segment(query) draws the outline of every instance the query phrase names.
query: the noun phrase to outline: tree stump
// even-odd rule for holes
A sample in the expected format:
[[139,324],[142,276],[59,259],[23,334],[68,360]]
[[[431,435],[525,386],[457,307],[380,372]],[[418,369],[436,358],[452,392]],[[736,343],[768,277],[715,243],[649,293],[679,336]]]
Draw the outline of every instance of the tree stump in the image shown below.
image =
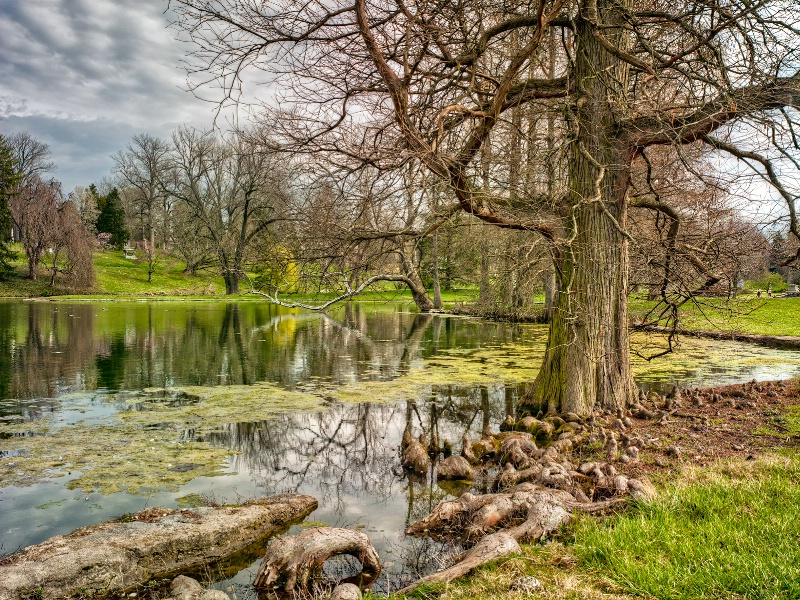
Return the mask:
[[361,564],[362,570],[358,575],[346,579],[341,583],[354,583],[362,589],[369,589],[377,579],[381,572],[381,564],[377,553],[367,536],[360,532],[342,528],[320,527],[308,529],[296,536],[277,539],[268,547],[253,584],[257,589],[274,588],[282,588],[285,592],[308,591],[311,579],[320,574],[324,563],[332,557],[345,554],[355,557]]

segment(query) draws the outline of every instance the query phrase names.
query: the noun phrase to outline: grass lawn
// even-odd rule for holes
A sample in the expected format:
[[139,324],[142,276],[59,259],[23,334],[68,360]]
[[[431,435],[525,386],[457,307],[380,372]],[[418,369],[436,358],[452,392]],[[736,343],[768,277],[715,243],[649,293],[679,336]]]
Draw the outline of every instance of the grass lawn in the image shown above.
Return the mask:
[[[698,298],[696,304],[687,304],[681,311],[680,322],[682,328],[693,330],[717,330],[756,334],[800,336],[800,298],[767,298],[763,296],[759,299],[753,294],[744,294],[730,301],[720,298]],[[630,313],[634,320],[641,316],[653,303],[633,297],[630,303]]]
[[[70,290],[57,283],[54,288],[49,286],[49,275],[45,268],[41,268],[38,279],[34,281],[27,278],[27,266],[23,249],[16,244],[17,258],[13,265],[16,272],[8,281],[0,281],[0,297],[54,297],[71,300],[138,298],[179,299],[207,299],[211,298],[262,301],[262,297],[249,293],[248,281],[241,281],[241,294],[226,297],[223,278],[212,268],[201,271],[196,275],[184,274],[185,263],[162,255],[156,264],[152,282],[148,282],[148,264],[144,261],[124,258],[122,250],[95,251],[94,262],[96,283],[92,290]],[[394,284],[383,283],[359,295],[356,300],[362,302],[412,302],[411,294],[404,286],[398,289]],[[337,295],[331,294],[285,294],[280,297],[283,301],[317,304]],[[448,304],[473,300],[477,295],[476,289],[443,291],[443,301]]]

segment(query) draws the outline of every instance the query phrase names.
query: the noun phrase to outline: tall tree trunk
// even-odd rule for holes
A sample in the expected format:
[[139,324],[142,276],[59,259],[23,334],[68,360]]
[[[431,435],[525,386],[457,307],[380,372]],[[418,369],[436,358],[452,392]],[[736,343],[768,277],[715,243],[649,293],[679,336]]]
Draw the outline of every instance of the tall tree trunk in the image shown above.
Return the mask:
[[[534,397],[526,403],[553,412],[573,412],[586,415],[596,407],[611,409],[623,407],[634,397],[635,389],[630,367],[627,300],[628,282],[628,251],[626,234],[627,198],[632,152],[614,133],[624,105],[616,101],[628,87],[628,65],[605,50],[593,35],[591,21],[619,22],[621,16],[613,5],[629,5],[629,0],[586,0],[576,28],[575,83],[580,100],[571,116],[577,135],[571,146],[569,158],[569,197],[571,218],[567,219],[565,239],[556,250],[557,291],[544,363],[536,381]],[[626,35],[622,28],[605,30],[615,45],[626,48]]]
[[439,232],[435,231],[432,235],[432,264],[433,290],[434,294],[433,303],[435,309],[441,309],[443,305],[441,293],[441,289],[438,264],[439,260],[438,233]]
[[434,304],[423,284],[416,265],[416,262],[409,258],[410,253],[413,257],[414,249],[403,248],[398,252],[400,259],[401,267],[407,280],[406,282],[412,294],[413,301],[421,312],[428,312],[434,309]]
[[226,290],[226,295],[239,294],[239,279],[238,272],[234,270],[224,270],[223,277],[225,282]]

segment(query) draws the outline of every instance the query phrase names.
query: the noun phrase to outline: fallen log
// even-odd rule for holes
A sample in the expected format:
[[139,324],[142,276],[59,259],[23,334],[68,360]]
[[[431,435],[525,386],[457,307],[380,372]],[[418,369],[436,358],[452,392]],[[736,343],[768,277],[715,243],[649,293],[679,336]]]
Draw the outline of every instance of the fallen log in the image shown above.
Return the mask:
[[124,592],[149,581],[201,569],[269,536],[276,534],[317,509],[317,501],[310,496],[286,494],[278,496],[253,500],[239,506],[202,507],[189,510],[175,510],[164,508],[150,508],[114,521],[78,529],[67,535],[54,537],[0,560],[0,600],[14,600],[33,596],[44,599],[71,597],[79,594],[83,597],[103,597]]
[[286,592],[307,592],[310,588],[313,578],[321,573],[324,563],[332,557],[345,554],[355,557],[361,563],[362,569],[360,573],[341,582],[358,585],[362,589],[368,589],[375,583],[381,572],[381,564],[377,553],[366,535],[358,531],[348,529],[327,527],[319,527],[306,530],[296,536],[281,538],[273,541],[269,547],[259,568],[253,586],[258,589],[281,589]]

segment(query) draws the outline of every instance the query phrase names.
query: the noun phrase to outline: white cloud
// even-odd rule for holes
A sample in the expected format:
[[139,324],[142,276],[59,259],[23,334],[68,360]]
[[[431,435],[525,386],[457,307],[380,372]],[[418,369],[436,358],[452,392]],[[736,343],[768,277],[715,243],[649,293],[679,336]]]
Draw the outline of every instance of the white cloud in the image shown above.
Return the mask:
[[211,125],[215,105],[197,99],[185,90],[185,75],[181,62],[187,47],[174,39],[174,31],[168,28],[167,3],[162,0],[14,0],[0,4],[0,132],[9,133],[25,130],[50,145],[65,189],[107,176],[113,164],[107,154],[123,149],[133,134],[145,131],[165,138],[180,123],[189,123],[199,127]]

